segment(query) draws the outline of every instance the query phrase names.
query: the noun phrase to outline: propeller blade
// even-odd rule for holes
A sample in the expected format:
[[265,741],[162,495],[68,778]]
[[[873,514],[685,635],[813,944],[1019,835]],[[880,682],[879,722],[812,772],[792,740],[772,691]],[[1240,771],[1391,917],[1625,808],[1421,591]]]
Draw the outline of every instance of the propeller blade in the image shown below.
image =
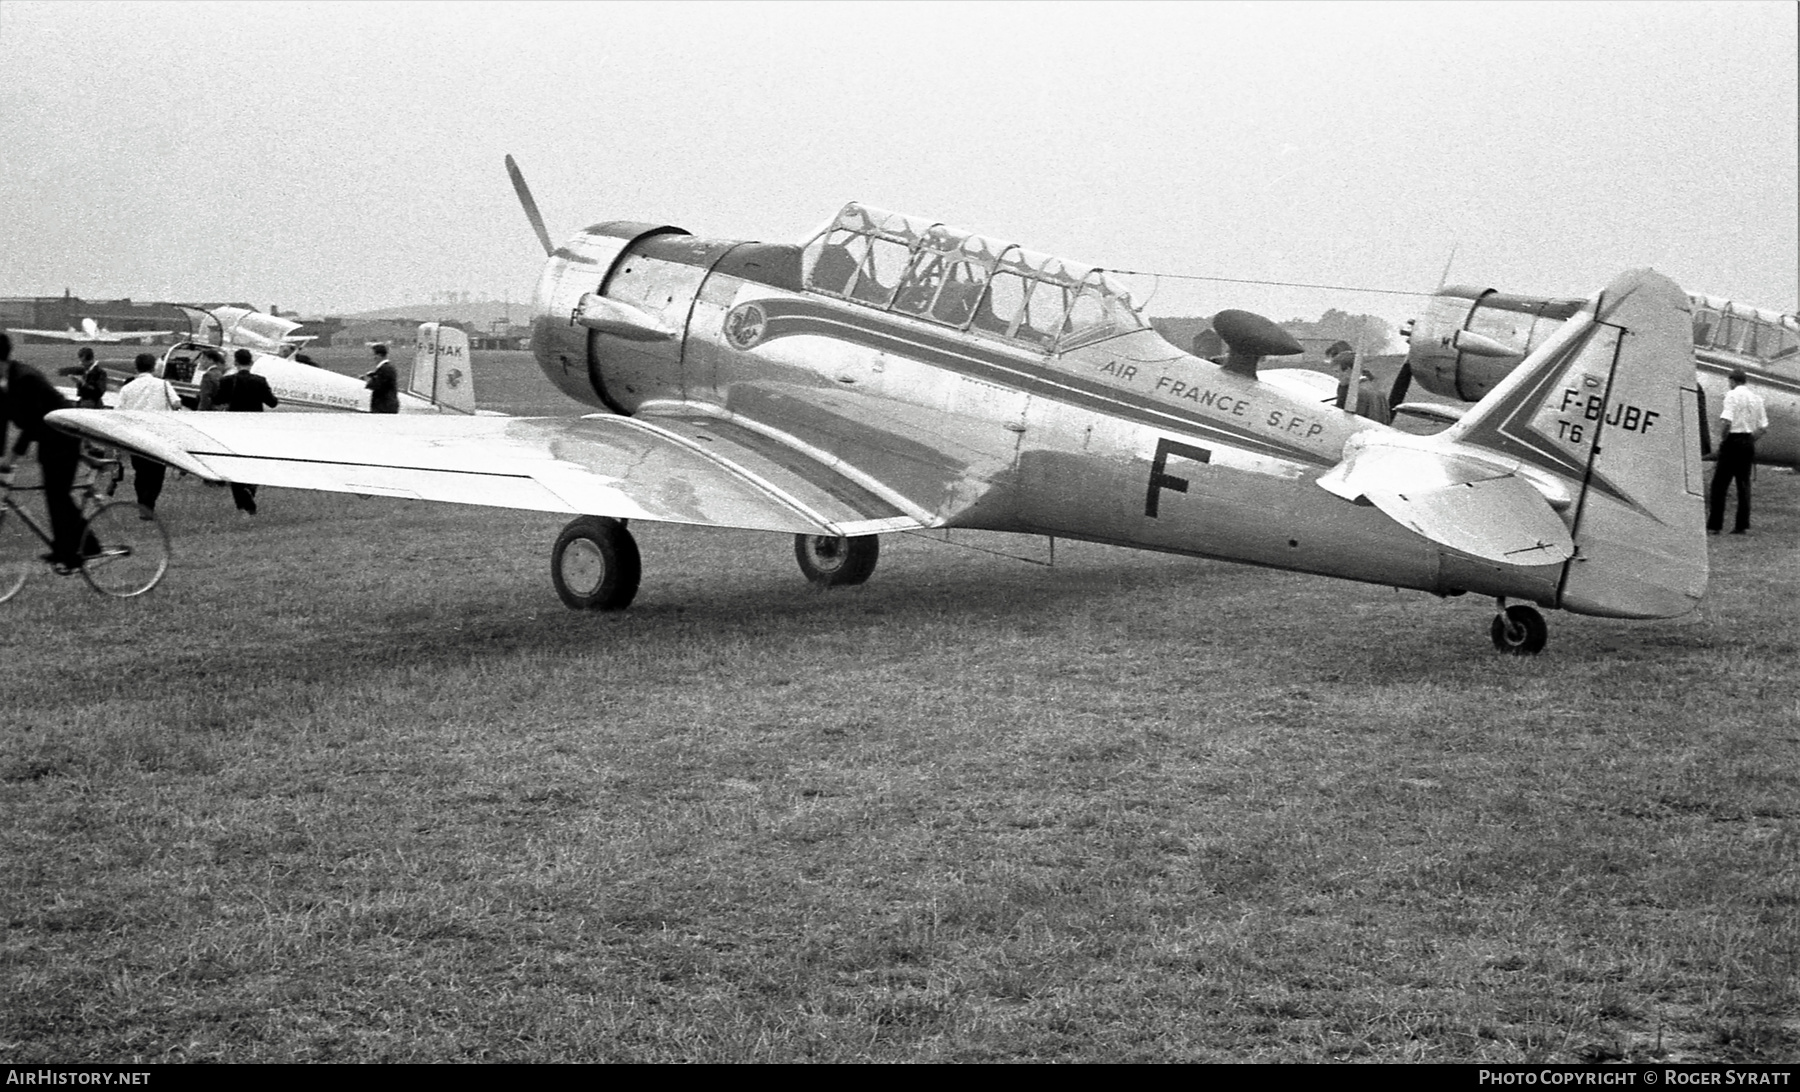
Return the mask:
[[541,215],[520,170],[512,156],[508,154],[505,158],[505,164],[514,188],[527,217],[535,231],[548,257],[554,253],[554,248]]
[[1438,290],[1442,290],[1447,280],[1449,272],[1454,261],[1459,244],[1459,240],[1454,240],[1438,283]]

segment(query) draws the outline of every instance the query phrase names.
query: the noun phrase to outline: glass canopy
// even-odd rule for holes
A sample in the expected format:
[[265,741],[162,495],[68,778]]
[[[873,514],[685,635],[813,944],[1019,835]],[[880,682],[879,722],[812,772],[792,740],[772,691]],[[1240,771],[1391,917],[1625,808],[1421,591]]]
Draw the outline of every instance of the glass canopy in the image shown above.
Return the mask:
[[935,222],[851,202],[803,247],[805,284],[810,290],[945,326],[1012,342],[1042,353],[1058,353],[1148,326],[1126,289],[1104,271],[1069,262]]

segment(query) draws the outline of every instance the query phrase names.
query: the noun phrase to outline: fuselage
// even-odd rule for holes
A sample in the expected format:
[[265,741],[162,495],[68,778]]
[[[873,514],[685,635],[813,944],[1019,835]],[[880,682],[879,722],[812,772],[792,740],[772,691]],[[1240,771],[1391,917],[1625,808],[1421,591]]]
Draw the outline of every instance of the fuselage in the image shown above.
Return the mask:
[[[253,361],[252,371],[266,379],[280,403],[277,410],[321,410],[369,412],[371,397],[364,380],[300,362],[290,357],[251,349]],[[158,366],[157,374],[168,380],[190,407],[197,398],[206,363],[200,356],[201,346],[184,341],[167,350]],[[400,412],[439,412],[430,401],[404,392],[399,392]],[[222,352],[227,364],[217,366],[221,376],[230,370],[232,347],[226,346]]]
[[[713,414],[812,454],[927,525],[1042,534],[1238,561],[1448,594],[1473,591],[1552,603],[1560,566],[1495,565],[1443,549],[1376,510],[1333,498],[1315,484],[1357,432],[1385,427],[1184,353],[1153,332],[1104,273],[854,204],[806,246],[705,240],[656,224],[606,223],[587,229],[553,254],[540,281],[532,346],[547,377],[572,398],[617,414]],[[641,319],[635,327],[596,314],[595,293]],[[846,275],[830,250],[848,249],[854,269]]]

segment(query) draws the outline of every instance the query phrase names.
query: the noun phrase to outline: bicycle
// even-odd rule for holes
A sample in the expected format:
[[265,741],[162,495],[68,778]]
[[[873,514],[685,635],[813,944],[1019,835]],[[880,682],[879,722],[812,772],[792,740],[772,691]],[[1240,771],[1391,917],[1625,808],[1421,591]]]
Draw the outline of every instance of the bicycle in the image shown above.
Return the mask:
[[[84,454],[80,461],[91,472],[78,485],[80,510],[84,519],[83,542],[86,548],[78,569],[50,566],[61,576],[78,571],[95,591],[117,598],[131,598],[148,592],[160,582],[169,565],[170,537],[155,514],[132,501],[110,499],[124,475],[123,464],[116,458],[94,458]],[[0,603],[9,600],[21,590],[36,564],[45,564],[26,532],[36,536],[45,546],[54,549],[53,535],[17,500],[15,493],[43,491],[44,485],[19,486],[0,479]]]

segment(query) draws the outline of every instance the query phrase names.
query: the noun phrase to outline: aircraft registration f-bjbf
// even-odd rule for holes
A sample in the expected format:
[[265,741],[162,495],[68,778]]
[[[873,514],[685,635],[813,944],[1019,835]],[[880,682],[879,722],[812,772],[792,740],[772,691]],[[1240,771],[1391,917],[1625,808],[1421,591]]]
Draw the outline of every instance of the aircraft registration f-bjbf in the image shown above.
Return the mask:
[[1109,274],[943,225],[852,203],[804,245],[702,239],[672,226],[599,223],[554,248],[515,168],[514,181],[549,256],[539,285],[532,347],[547,377],[570,397],[607,411],[578,418],[161,415],[68,409],[51,417],[59,428],[160,459],[206,478],[576,514],[552,549],[552,581],[570,607],[620,609],[633,599],[641,572],[631,519],[793,533],[801,569],[818,585],[861,583],[875,568],[879,534],[926,528],[968,528],[1070,538],[1258,564],[1452,596],[1469,591],[1501,600],[1490,634],[1503,651],[1538,652],[1546,635],[1539,606],[1621,618],[1671,618],[1696,606],[1708,581],[1689,300],[1673,282],[1647,271],[1622,274],[1449,431],[1410,436],[1258,379],[1258,360],[1300,348],[1273,324],[1243,312],[1223,312],[1214,323],[1231,348],[1223,365],[1196,358],[1165,343]]

